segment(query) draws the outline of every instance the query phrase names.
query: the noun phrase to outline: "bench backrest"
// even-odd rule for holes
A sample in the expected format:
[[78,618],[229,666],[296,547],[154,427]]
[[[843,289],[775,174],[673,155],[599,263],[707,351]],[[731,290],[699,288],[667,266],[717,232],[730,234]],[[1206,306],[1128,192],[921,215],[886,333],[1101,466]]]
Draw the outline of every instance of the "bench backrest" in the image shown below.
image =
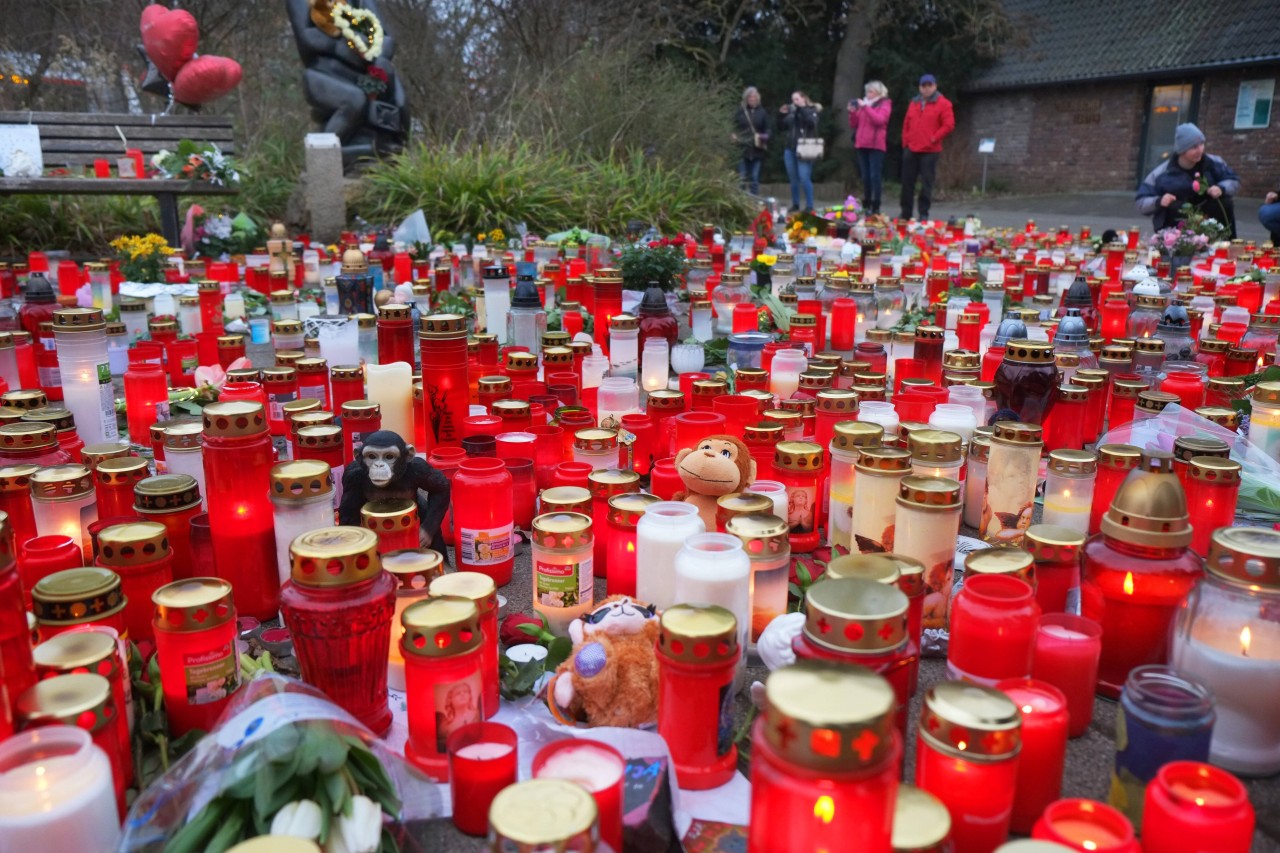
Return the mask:
[[[173,150],[183,138],[198,142],[215,142],[224,153],[235,154],[233,127],[230,117],[213,115],[101,114],[46,112],[0,111],[0,124],[34,124],[39,126],[44,167],[85,167],[101,157],[113,161],[124,154],[126,148],[140,149],[146,159],[163,149]],[[128,145],[121,138],[122,133]]]

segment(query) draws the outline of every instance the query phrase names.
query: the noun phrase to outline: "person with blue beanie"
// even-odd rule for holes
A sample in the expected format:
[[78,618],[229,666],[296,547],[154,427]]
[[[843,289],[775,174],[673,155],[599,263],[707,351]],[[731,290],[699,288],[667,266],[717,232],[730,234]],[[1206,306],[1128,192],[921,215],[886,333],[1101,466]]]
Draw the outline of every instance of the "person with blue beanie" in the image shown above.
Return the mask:
[[1205,154],[1205,136],[1195,124],[1185,123],[1176,126],[1174,143],[1174,154],[1151,171],[1141,183],[1135,197],[1138,213],[1153,217],[1153,226],[1156,231],[1175,225],[1184,218],[1181,208],[1187,203],[1207,217],[1218,220],[1228,227],[1232,238],[1237,237],[1233,200],[1240,190],[1240,178],[1220,156]]

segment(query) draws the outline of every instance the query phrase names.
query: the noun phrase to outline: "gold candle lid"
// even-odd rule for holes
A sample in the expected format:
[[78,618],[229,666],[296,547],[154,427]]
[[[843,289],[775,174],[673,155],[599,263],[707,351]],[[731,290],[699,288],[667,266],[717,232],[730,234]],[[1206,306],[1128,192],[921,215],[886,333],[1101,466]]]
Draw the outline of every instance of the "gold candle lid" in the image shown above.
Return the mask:
[[1045,524],[1033,524],[1025,530],[1023,548],[1028,552],[1036,563],[1076,562],[1080,557],[1086,538],[1085,534],[1065,526]]
[[1141,461],[1142,452],[1137,446],[1123,444],[1105,444],[1097,447],[1098,467],[1126,471],[1136,467]]
[[894,742],[896,702],[892,688],[884,678],[864,668],[815,662],[800,662],[774,671],[767,678],[765,687],[766,701],[762,716],[762,731],[768,744],[786,760],[819,772],[847,772],[875,766],[891,756]]
[[1280,586],[1280,530],[1253,527],[1223,527],[1213,533],[1206,565],[1209,571],[1217,577],[1238,585],[1243,585],[1254,591],[1264,589],[1273,590]]
[[991,444],[991,435],[975,432],[974,436],[969,445],[968,451],[970,459],[982,463],[987,463],[989,460]]
[[946,755],[974,762],[1001,760],[1015,756],[1021,748],[1021,714],[1015,703],[1004,693],[996,689],[958,681],[944,681],[936,684],[927,691],[919,725],[919,735],[935,748]]
[[230,349],[242,347],[245,343],[245,336],[240,334],[219,335],[216,339],[216,345],[218,349]]
[[237,368],[226,372],[227,382],[259,382],[261,377],[261,370],[257,368]]
[[159,587],[152,595],[154,610],[153,622],[159,630],[185,633],[205,630],[234,621],[236,617],[233,601],[232,585],[223,579],[206,577],[198,577],[176,581]]
[[744,443],[751,445],[775,445],[781,440],[784,429],[781,423],[773,422],[763,422],[747,425],[744,429]]
[[1097,455],[1090,451],[1066,449],[1059,449],[1050,452],[1049,456],[1048,469],[1061,474],[1079,476],[1096,473],[1098,461]]
[[582,785],[560,779],[532,779],[505,787],[494,797],[489,810],[489,840],[487,850],[497,853],[590,853],[599,845],[598,811],[594,798]]
[[624,330],[628,331],[638,329],[639,321],[637,317],[627,314],[615,314],[610,318],[609,327],[610,331],[617,331]]
[[25,421],[4,423],[0,428],[0,448],[7,451],[20,450],[31,450],[48,448],[57,446],[56,430],[51,425]]
[[1158,414],[1170,405],[1180,403],[1180,398],[1176,395],[1168,392],[1148,390],[1143,390],[1138,395],[1137,410]]
[[328,367],[326,359],[315,357],[304,357],[295,361],[293,365],[299,375],[306,374],[328,374]]
[[1162,451],[1144,451],[1139,467],[1129,473],[1118,489],[1112,504],[1101,520],[1100,528],[1103,535],[1134,545],[1162,548],[1181,548],[1190,544],[1192,536],[1184,493],[1180,479],[1172,471],[1172,455]]
[[809,640],[821,646],[849,653],[879,653],[902,646],[907,640],[907,624],[908,598],[893,583],[887,584],[872,579],[848,577],[824,578],[810,587],[805,599],[806,620],[802,631]]
[[453,314],[433,314],[421,318],[420,325],[419,337],[423,339],[432,339],[441,340],[465,338],[467,334],[467,322],[464,316]]
[[1140,394],[1149,388],[1148,380],[1141,378],[1125,379],[1115,379],[1112,384],[1112,397],[1118,399],[1137,399]]
[[573,353],[571,349],[566,346],[560,345],[545,347],[542,354],[544,365],[567,367],[573,364]]
[[185,421],[165,425],[163,429],[163,444],[167,451],[178,451],[197,450],[201,448],[204,430],[203,423],[196,421]]
[[1230,447],[1224,440],[1210,436],[1180,436],[1175,439],[1173,452],[1175,459],[1186,462],[1197,456],[1209,456],[1221,458],[1230,458]]
[[908,506],[918,509],[941,511],[956,509],[960,506],[961,485],[958,481],[948,477],[908,476],[900,480],[897,501],[898,506]]
[[855,384],[849,389],[858,394],[860,402],[878,402],[887,400],[887,390],[883,387],[872,384]]
[[[52,319],[54,331],[64,333],[76,333],[100,331],[105,330],[105,323],[103,311],[97,308],[63,308],[52,312]],[[176,321],[169,321],[174,329],[176,329]],[[152,325],[157,321],[152,320]]]
[[396,303],[387,303],[377,308],[377,316],[379,320],[397,321],[406,320],[411,320],[411,315],[412,309],[407,305]]
[[906,450],[895,447],[873,446],[866,446],[861,449],[860,455],[855,465],[859,474],[866,473],[877,475],[895,475],[911,470],[911,454]]
[[1028,551],[1012,546],[1000,546],[971,552],[966,555],[964,563],[966,577],[973,575],[1012,575],[1030,584],[1034,584],[1033,556]]
[[577,430],[574,435],[574,448],[581,451],[594,452],[616,450],[618,446],[618,435],[617,430],[597,428]]
[[403,647],[405,654],[436,658],[457,656],[479,648],[483,639],[480,623],[480,612],[473,600],[461,596],[445,595],[436,596],[433,592],[431,597],[415,603],[406,608],[402,614],[401,621],[404,628]]
[[1238,486],[1242,479],[1242,465],[1230,459],[1214,456],[1194,456],[1188,462],[1188,469],[1187,474],[1190,479],[1221,485],[1233,485]]
[[343,443],[343,434],[342,427],[332,423],[316,424],[299,427],[294,439],[297,446],[314,450],[331,449],[341,447]]
[[360,510],[361,526],[379,535],[415,528],[419,522],[416,501],[409,499],[388,499],[365,503]]
[[29,493],[31,489],[31,476],[40,469],[40,466],[27,464],[0,467],[0,492],[24,492]]
[[897,562],[881,554],[851,554],[834,558],[828,562],[823,578],[828,579],[853,578],[874,581],[881,584],[897,586],[902,576],[901,571]]
[[570,342],[571,338],[568,332],[560,330],[550,330],[544,332],[541,337],[541,342],[544,349],[549,348],[566,346]]
[[879,446],[883,440],[884,430],[882,426],[876,423],[852,420],[840,422],[834,425],[832,441],[832,448],[845,451],[852,451],[867,447]]
[[992,441],[1005,444],[1029,446],[1042,446],[1042,426],[1008,421],[998,421],[994,426]]
[[334,487],[331,466],[326,462],[315,460],[295,460],[275,464],[270,470],[270,493],[272,497],[283,500],[304,500],[315,496],[332,493]]
[[492,414],[504,420],[521,420],[530,418],[530,406],[528,402],[523,400],[500,400],[493,403],[490,408]]
[[662,500],[655,495],[639,492],[634,492],[611,496],[607,502],[608,508],[607,519],[610,524],[633,531],[648,507]]
[[975,351],[958,349],[946,352],[943,356],[943,367],[951,370],[962,371],[980,369],[981,361],[981,355]]
[[639,491],[639,474],[632,470],[616,469],[597,469],[587,476],[593,500],[605,500],[609,497],[626,492]]
[[52,501],[79,499],[93,492],[92,475],[87,466],[76,464],[68,464],[42,468],[31,476],[32,498],[41,500]]
[[770,497],[748,491],[725,494],[716,499],[717,507],[716,515],[718,524],[723,525],[736,516],[751,514],[771,514],[773,510],[773,501]]
[[876,556],[894,561],[901,575],[898,582],[898,587],[902,592],[910,597],[914,597],[925,594],[924,579],[924,564],[920,561],[904,555],[892,552],[887,552]]
[[274,366],[261,369],[261,380],[264,385],[271,384],[286,384],[296,380],[296,371],[293,367],[287,366]]
[[491,577],[482,573],[458,571],[443,575],[430,583],[429,592],[431,596],[455,596],[465,598],[474,602],[483,616],[490,612],[496,612],[498,606],[496,585]]
[[38,581],[32,589],[33,612],[40,623],[59,624],[75,624],[90,618],[101,618],[119,611],[126,605],[126,599],[122,592],[121,579],[116,573],[104,568],[91,566],[54,572]]
[[41,409],[24,412],[21,416],[21,420],[32,422],[48,424],[59,432],[75,429],[74,417],[69,410],[61,406],[47,406]]
[[477,383],[478,389],[484,392],[486,396],[492,395],[509,394],[512,388],[512,384],[510,378],[505,376],[485,376],[479,378]]
[[204,436],[209,437],[239,437],[261,434],[267,432],[267,421],[262,404],[248,401],[214,403],[204,407],[202,413]]
[[506,355],[506,364],[508,369],[520,371],[536,371],[538,358],[535,354],[524,351],[509,351]]
[[676,390],[658,390],[648,394],[646,407],[650,410],[684,410],[684,393]]
[[821,446],[815,443],[806,441],[783,441],[776,444],[774,463],[776,468],[803,473],[820,471],[823,464],[823,450]]
[[344,421],[370,421],[380,419],[381,415],[380,403],[364,400],[351,400],[344,403],[341,408],[341,414]]
[[1231,431],[1237,430],[1240,424],[1240,414],[1233,409],[1217,406],[1206,406],[1195,409],[1195,414]]
[[310,531],[295,538],[289,547],[291,559],[291,577],[294,582],[305,586],[318,587],[344,586],[361,582],[377,575],[381,570],[381,563],[377,552],[378,538],[371,530],[353,526],[337,526]]
[[740,539],[750,560],[770,560],[789,554],[789,527],[786,521],[769,511],[734,516],[726,521],[725,532]]
[[201,499],[198,483],[190,474],[166,474],[147,477],[134,485],[134,509],[141,513],[166,513],[188,508],[198,505]]
[[95,477],[98,482],[106,486],[123,485],[133,486],[149,476],[148,464],[147,460],[141,457],[122,456],[101,461],[93,471]]
[[[831,387],[833,381],[833,377],[826,373],[811,370],[807,370],[799,374],[799,388],[808,391],[822,391]],[[853,392],[844,392],[851,395]]]
[[937,339],[943,339],[945,336],[945,331],[942,327],[931,325],[916,326],[916,340]]
[[70,673],[80,669],[108,678],[114,675],[119,666],[117,639],[104,631],[78,631],[60,633],[33,647],[32,654],[38,676]]
[[692,395],[696,397],[705,396],[720,396],[728,393],[728,383],[722,380],[708,379],[697,380],[692,383]]
[[108,526],[98,534],[99,558],[104,565],[116,568],[125,568],[139,566],[170,557],[171,551],[166,525],[155,522],[140,521]]
[[56,675],[38,682],[18,696],[14,706],[15,717],[27,727],[44,724],[57,723],[75,726],[94,734],[108,725],[115,725],[119,710],[114,707],[110,682],[100,675],[85,673]]
[[296,441],[297,432],[304,427],[316,425],[330,425],[334,423],[335,417],[333,413],[316,408],[312,408],[305,411],[291,412],[286,408],[284,412],[284,418],[288,426],[291,437]]
[[[532,542],[543,550],[555,552],[569,552],[592,544],[594,540],[591,515],[581,512],[554,511],[541,513],[532,520]],[[632,495],[617,496],[621,498],[640,497],[639,493]],[[614,499],[610,499],[610,507]]]
[[919,853],[936,850],[950,836],[951,818],[946,806],[936,797],[923,789],[910,785],[904,784],[899,786],[895,803],[892,836],[893,853]]
[[1015,363],[1038,364],[1055,364],[1055,354],[1051,344],[1046,341],[1033,341],[1025,339],[1014,339],[1007,342],[1003,359]]
[[590,515],[592,508],[591,504],[592,500],[590,491],[584,487],[566,486],[546,488],[539,494],[539,503],[543,513],[558,512],[572,512]]
[[790,412],[797,413],[802,417],[812,417],[816,410],[816,402],[813,398],[799,397],[794,397],[789,399],[778,401],[778,405],[782,410]]
[[382,567],[396,579],[401,590],[419,590],[427,593],[430,583],[442,575],[444,571],[442,554],[434,550],[425,548],[395,550],[382,555]]
[[963,440],[961,436],[952,432],[930,428],[912,432],[909,437],[909,447],[913,462],[920,462],[930,464],[959,462],[962,458],[962,448]]
[[[280,319],[272,322],[272,332],[275,334],[301,334],[303,331],[303,325],[301,321],[296,319]],[[291,294],[289,294],[290,298],[288,301],[292,301]]]
[[363,380],[363,368],[357,365],[335,365],[330,368],[330,373],[331,379],[338,380]]
[[704,665],[735,661],[739,653],[737,620],[733,613],[720,606],[696,604],[676,604],[664,610],[660,618],[657,648],[660,655],[687,664]]
[[1135,341],[1134,348],[1136,352],[1141,353],[1163,354],[1165,343],[1163,339],[1155,338],[1145,338]]

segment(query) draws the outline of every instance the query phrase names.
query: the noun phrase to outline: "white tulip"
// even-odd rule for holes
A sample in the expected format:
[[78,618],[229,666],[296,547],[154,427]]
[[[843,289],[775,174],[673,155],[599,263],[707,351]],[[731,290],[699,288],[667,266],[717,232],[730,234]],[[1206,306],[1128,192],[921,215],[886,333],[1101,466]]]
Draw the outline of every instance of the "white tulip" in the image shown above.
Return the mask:
[[319,805],[313,801],[305,799],[289,803],[280,809],[272,820],[270,834],[297,837],[313,840],[318,838],[321,830],[322,814]]
[[325,846],[325,853],[375,853],[381,840],[382,822],[382,814],[380,805],[365,797],[358,795],[352,798],[351,816],[338,816],[336,822],[331,828],[330,836]]

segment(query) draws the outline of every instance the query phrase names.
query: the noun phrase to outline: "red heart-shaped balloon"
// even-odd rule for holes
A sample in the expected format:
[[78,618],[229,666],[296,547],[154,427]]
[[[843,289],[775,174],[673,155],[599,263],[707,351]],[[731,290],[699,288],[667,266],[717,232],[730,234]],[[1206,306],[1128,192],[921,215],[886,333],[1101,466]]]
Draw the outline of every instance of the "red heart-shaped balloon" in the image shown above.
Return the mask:
[[224,96],[236,87],[241,80],[242,68],[238,62],[225,57],[202,55],[185,64],[179,71],[171,86],[174,99],[180,103],[191,106],[202,104]]
[[191,60],[197,50],[199,34],[197,22],[191,13],[180,9],[171,10],[153,3],[145,8],[141,17],[141,34],[144,49],[161,74],[168,80],[173,81],[182,67]]

